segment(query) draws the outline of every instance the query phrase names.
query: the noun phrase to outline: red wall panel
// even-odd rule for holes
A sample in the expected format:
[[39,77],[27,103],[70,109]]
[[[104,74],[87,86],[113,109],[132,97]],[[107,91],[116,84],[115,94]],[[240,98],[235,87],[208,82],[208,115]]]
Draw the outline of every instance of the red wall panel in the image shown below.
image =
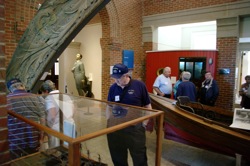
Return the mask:
[[[213,50],[177,50],[175,51],[163,51],[151,52],[147,52],[146,61],[146,85],[148,89],[149,92],[152,92],[153,88],[152,88],[155,78],[156,80],[157,74],[157,70],[160,68],[164,68],[167,66],[171,67],[171,76],[175,76],[178,80],[179,76],[179,58],[182,57],[206,57],[206,70],[212,72],[213,77],[215,77],[216,65],[216,59],[218,52],[219,51]],[[209,61],[210,57],[214,63],[210,64],[209,65]]]

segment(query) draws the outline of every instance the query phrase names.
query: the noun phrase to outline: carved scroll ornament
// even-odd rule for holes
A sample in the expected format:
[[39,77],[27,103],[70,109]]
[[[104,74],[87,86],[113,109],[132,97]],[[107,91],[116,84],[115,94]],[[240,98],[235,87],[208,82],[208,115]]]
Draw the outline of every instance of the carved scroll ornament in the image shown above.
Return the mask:
[[70,43],[77,34],[110,0],[46,0],[42,5],[33,19],[26,30],[18,44],[18,45],[8,66],[6,74],[6,82],[12,78],[18,78],[25,84],[27,89],[35,93],[39,88],[41,84],[40,79],[45,71],[49,71],[53,65],[56,60]]

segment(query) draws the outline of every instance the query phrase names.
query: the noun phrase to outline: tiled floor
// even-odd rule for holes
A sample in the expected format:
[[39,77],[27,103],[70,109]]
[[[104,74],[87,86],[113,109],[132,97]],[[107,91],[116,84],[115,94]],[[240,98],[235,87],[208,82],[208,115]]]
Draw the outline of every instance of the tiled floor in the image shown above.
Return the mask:
[[[215,153],[205,150],[193,147],[183,144],[178,143],[173,141],[164,139],[163,141],[162,148],[162,154],[161,165],[164,166],[236,166],[236,160],[234,157],[226,156],[221,154]],[[152,159],[153,155],[149,155],[155,149],[155,134],[153,133],[147,133],[147,143],[149,162],[149,166],[153,166],[154,164],[154,159]],[[241,164],[241,166],[245,166],[250,165],[250,163],[243,160]]]
[[[163,139],[162,147],[162,151],[161,166],[236,166],[236,161],[235,157],[231,157],[227,156],[201,149],[182,144],[169,140]],[[101,162],[105,163],[111,166],[113,165],[110,156],[107,141],[106,135],[104,135],[99,137],[92,139],[82,143],[82,151],[85,155],[89,151],[89,157],[97,161],[99,156],[101,157]],[[156,138],[156,132],[151,133],[147,132],[147,146],[148,166],[155,166],[155,160]],[[76,123],[80,126],[86,126],[86,123],[93,124],[96,120],[98,123],[101,119],[95,119],[100,116],[94,116],[94,113],[91,118],[79,115],[80,118],[75,119]],[[77,132],[89,133],[87,131],[91,129],[91,128],[86,127],[81,129]],[[106,126],[106,118],[104,118],[100,126]],[[250,163],[246,164],[247,163],[242,162],[241,166],[250,166]],[[129,158],[129,165],[132,166],[131,158]],[[79,113],[85,111],[82,107]]]
[[[201,149],[189,146],[182,144],[169,140],[163,139],[162,147],[162,151],[161,166],[236,166],[236,161],[235,157],[231,157],[227,156]],[[88,150],[89,152],[89,157],[97,161],[99,154],[102,162],[112,166],[113,165],[111,160],[107,143],[106,135],[105,135],[87,141],[82,143],[82,151],[85,155]],[[155,132],[151,133],[147,132],[147,146],[148,166],[155,166],[155,156],[156,140],[156,136]],[[81,125],[78,126],[86,126],[86,122],[92,125],[96,121],[100,122],[100,119],[94,119],[100,117],[93,114],[91,118],[79,115],[80,119],[76,118],[75,121]],[[86,127],[81,129],[77,132],[86,132],[91,129]],[[106,126],[106,118],[104,118],[102,122],[104,123],[100,126]],[[242,162],[241,166],[245,166],[250,165]],[[86,111],[81,107],[79,113]],[[133,165],[129,157],[129,165]],[[89,121],[95,121],[92,123]],[[93,110],[90,112],[94,112]]]
[[[227,156],[201,149],[189,146],[182,144],[169,140],[163,139],[162,147],[162,151],[161,166],[249,166],[250,162],[242,161],[242,165],[236,165],[236,158]],[[92,139],[82,143],[82,153],[86,155],[86,152],[89,151],[89,158],[96,160],[94,161],[101,161],[109,166],[113,166],[110,156],[107,144],[107,140],[105,135]],[[151,133],[147,133],[147,146],[148,166],[154,166],[155,164],[156,135],[155,132]],[[129,166],[133,166],[132,162],[129,156]],[[28,162],[24,165],[33,165],[32,163]],[[100,160],[99,159],[100,156]]]
[[[161,166],[236,166],[236,159],[233,157],[227,156],[220,154],[197,148],[169,140],[163,139],[162,147],[162,151]],[[97,153],[102,155],[102,162],[112,166],[112,164],[107,144],[106,136],[102,137],[98,137],[91,141],[87,141],[87,144],[83,145],[83,151],[89,148],[91,151],[90,157],[97,160]],[[155,132],[151,133],[147,132],[147,146],[148,166],[155,166],[155,156],[156,140],[156,136]],[[243,161],[241,166],[249,166],[250,164]],[[132,162],[129,156],[129,166],[133,166]],[[99,144],[102,141],[102,145],[100,148]]]

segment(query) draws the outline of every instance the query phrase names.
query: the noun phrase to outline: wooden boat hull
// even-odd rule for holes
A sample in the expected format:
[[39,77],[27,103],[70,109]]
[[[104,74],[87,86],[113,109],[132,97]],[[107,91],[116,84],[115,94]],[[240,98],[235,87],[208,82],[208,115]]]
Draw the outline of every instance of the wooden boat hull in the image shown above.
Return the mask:
[[150,94],[152,105],[154,109],[164,110],[165,115],[164,116],[164,126],[165,138],[193,146],[199,147],[205,149],[232,156],[235,156],[235,154],[240,154],[245,157],[250,159],[250,133],[246,131],[229,127],[229,126],[217,122],[186,111],[174,105],[173,103],[175,100],[168,99],[152,94]]
[[[186,105],[192,108],[195,112],[195,113],[208,119],[214,120],[215,121],[220,122],[229,126],[231,123],[232,125],[233,116],[233,112],[229,111],[219,107],[215,107],[211,106],[203,105],[201,103],[195,102],[191,102]],[[181,107],[182,108],[181,106],[177,104],[177,106]],[[183,109],[185,109],[184,107]]]

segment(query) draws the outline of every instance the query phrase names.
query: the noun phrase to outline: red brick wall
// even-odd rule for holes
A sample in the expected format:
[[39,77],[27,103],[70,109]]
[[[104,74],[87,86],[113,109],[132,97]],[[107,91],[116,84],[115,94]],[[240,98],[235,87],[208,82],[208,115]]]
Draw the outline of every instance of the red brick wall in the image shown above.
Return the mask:
[[5,42],[6,52],[5,51],[6,57],[6,66],[7,66],[17,45],[16,39],[16,35],[14,31],[16,23],[15,12],[16,14],[15,5],[15,0],[8,0],[10,1],[5,1],[5,38],[6,38]]
[[230,70],[230,74],[228,75],[219,75],[217,71],[217,73],[216,78],[219,86],[220,92],[216,105],[217,105],[224,108],[231,109],[233,108],[234,98],[235,77],[235,70],[237,50],[236,50],[238,42],[238,38],[234,37],[231,37],[227,38],[218,38],[217,41],[217,48],[219,52],[217,63],[217,68],[229,68]]
[[144,0],[143,3],[144,7],[143,11],[143,15],[146,16],[150,15],[163,13],[172,12],[180,10],[185,10],[194,8],[198,8],[208,6],[223,4],[231,2],[239,1],[241,0]]
[[5,25],[6,23],[5,29],[6,47],[5,51],[6,55],[6,65],[8,65],[17,45],[17,44],[24,32],[28,25],[30,21],[34,16],[37,10],[38,4],[43,2],[45,0],[36,0],[32,1],[26,0],[8,0],[6,1],[5,2]]
[[6,73],[6,68],[14,52],[18,42],[19,41],[29,22],[34,15],[36,11],[37,4],[43,0],[38,1],[38,0],[33,1],[23,0],[18,1],[14,0],[7,0],[9,1],[0,0],[0,159],[0,164],[5,162],[9,160],[9,153],[8,149],[9,149],[7,140],[8,136],[7,123],[7,111],[3,109],[6,104],[6,87],[5,83]]
[[6,71],[5,62],[5,32],[4,34],[5,28],[5,19],[4,21],[5,15],[5,2],[4,0],[0,0],[0,165],[5,162],[9,160],[9,153],[8,148],[9,150],[7,139],[8,135],[7,124],[7,112],[4,108],[6,105],[6,95],[5,76]]
[[145,67],[145,55],[143,51],[142,37],[141,33],[142,17],[142,5],[141,1],[130,1],[114,0],[109,3],[107,7],[100,12],[100,16],[102,24],[103,36],[101,40],[102,56],[103,60],[102,69],[102,99],[106,100],[107,96],[108,90],[113,81],[110,78],[109,68],[116,63],[122,63],[122,50],[134,50],[134,63],[133,78],[138,79],[144,79]]

